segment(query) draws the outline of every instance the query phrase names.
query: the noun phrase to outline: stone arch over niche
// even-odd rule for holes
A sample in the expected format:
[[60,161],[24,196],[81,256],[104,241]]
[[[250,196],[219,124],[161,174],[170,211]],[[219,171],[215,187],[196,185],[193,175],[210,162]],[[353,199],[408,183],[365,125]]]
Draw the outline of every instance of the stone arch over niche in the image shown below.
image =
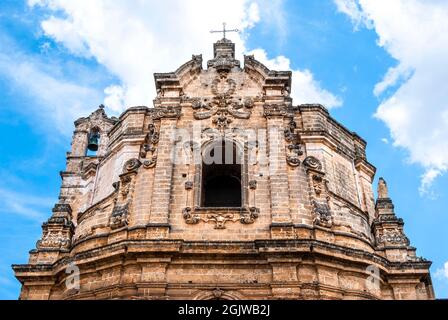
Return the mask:
[[245,297],[238,292],[234,291],[225,291],[218,288],[217,289],[211,290],[202,290],[198,292],[195,293],[192,298],[194,300],[245,300]]
[[[206,179],[215,177],[220,175],[230,178],[225,181],[217,181],[217,185],[223,182],[229,183],[228,187],[239,185],[240,194],[237,203],[233,202],[228,205],[221,205],[218,203],[210,205],[210,207],[246,207],[248,204],[248,155],[243,143],[235,139],[231,139],[226,137],[217,137],[204,143],[200,148],[201,154],[200,161],[195,166],[195,192],[194,203],[195,207],[206,207],[210,204],[207,203],[206,194],[207,190],[204,190],[207,183],[211,183]],[[229,161],[235,165],[225,163],[217,164],[209,163],[214,157],[213,152],[216,148],[221,149],[221,155],[218,151],[218,158],[220,157],[223,163]],[[230,145],[231,147],[231,157],[228,156],[228,151]],[[234,181],[239,180],[238,183]],[[206,159],[203,157],[209,157]]]

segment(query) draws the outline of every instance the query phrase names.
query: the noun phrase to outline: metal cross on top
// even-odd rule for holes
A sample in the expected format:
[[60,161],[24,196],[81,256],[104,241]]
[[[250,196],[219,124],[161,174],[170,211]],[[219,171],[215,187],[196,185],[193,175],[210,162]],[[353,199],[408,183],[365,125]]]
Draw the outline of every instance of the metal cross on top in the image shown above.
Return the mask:
[[213,30],[209,32],[212,33],[221,33],[222,31],[223,35],[223,38],[226,39],[226,32],[239,32],[239,30],[237,29],[226,30],[226,24],[224,21],[223,26],[223,30]]

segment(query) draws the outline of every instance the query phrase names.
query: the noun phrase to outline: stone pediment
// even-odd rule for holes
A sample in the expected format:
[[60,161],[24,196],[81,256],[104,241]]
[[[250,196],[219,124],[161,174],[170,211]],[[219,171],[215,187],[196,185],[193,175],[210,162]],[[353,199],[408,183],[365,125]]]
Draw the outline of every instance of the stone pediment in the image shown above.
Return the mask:
[[252,55],[244,56],[244,67],[241,68],[239,60],[235,59],[235,44],[226,39],[222,39],[214,44],[214,57],[206,63],[206,69],[203,68],[203,62],[202,55],[193,55],[191,60],[179,67],[176,71],[168,73],[157,73],[154,75],[157,92],[156,104],[165,98],[171,100],[175,99],[196,98],[200,97],[205,99],[220,96],[233,96],[242,98],[247,97],[255,98],[268,95],[273,96],[289,97],[291,85],[291,79],[292,73],[289,71],[276,71],[270,70],[260,62],[255,59]]

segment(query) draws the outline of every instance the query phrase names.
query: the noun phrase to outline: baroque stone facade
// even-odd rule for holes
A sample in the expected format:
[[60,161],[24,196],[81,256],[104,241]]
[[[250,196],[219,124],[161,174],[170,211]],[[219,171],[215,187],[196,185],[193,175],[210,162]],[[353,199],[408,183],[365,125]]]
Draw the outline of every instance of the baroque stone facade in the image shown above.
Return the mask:
[[[108,118],[102,106],[88,117],[76,120],[71,151],[67,154],[67,168],[61,174],[62,182],[60,197],[49,220],[43,224],[42,238],[31,252],[28,264],[13,266],[17,279],[22,283],[21,299],[434,299],[429,270],[430,262],[417,256],[404,232],[402,219],[397,217],[384,180],[380,178],[376,202],[371,188],[376,168],[367,161],[364,140],[335,121],[323,106],[317,104],[295,105],[290,97],[291,71],[271,71],[252,56],[244,56],[244,67],[235,57],[234,44],[225,38],[214,44],[214,57],[203,70],[202,56],[195,56],[173,73],[154,74],[157,93],[153,107],[131,107],[118,118]],[[205,163],[204,155],[224,147],[227,142],[235,152],[236,164],[219,166]],[[237,177],[237,181],[222,180],[215,185],[206,178],[213,175]],[[91,143],[99,145],[95,155],[87,153]],[[235,182],[239,190],[229,199],[228,194],[235,191]]]

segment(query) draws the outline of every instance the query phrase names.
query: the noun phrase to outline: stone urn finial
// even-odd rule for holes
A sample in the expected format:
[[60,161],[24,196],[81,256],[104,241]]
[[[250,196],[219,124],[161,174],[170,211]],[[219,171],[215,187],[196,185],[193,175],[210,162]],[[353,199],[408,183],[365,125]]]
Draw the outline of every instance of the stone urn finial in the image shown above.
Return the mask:
[[377,191],[378,195],[378,199],[385,199],[389,198],[388,191],[388,189],[386,181],[382,177],[380,178],[379,179]]

